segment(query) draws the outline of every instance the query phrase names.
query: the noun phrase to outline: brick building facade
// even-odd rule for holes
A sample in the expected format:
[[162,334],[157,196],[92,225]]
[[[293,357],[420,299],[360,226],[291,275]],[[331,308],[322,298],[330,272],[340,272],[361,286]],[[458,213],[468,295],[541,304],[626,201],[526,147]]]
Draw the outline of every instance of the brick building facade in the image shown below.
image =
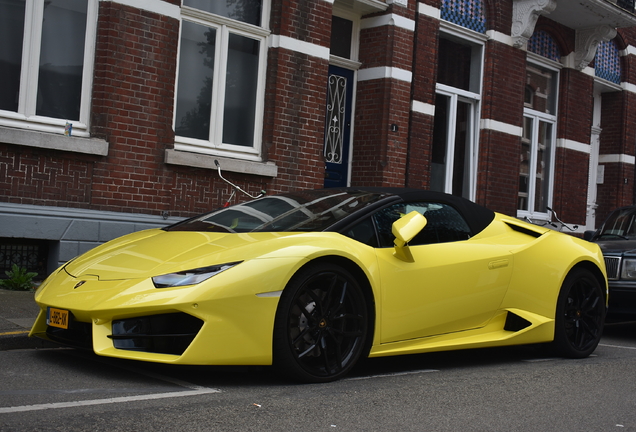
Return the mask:
[[636,132],[636,16],[629,0],[569,0],[207,0],[52,0],[45,4],[29,0],[7,0],[0,5],[0,76],[6,86],[0,93],[0,268],[15,262],[45,274],[59,264],[104,241],[134,230],[163,225],[224,204],[233,190],[218,178],[215,160],[221,164],[224,176],[253,194],[341,185],[427,188],[460,195],[501,212],[540,223],[552,217],[549,206],[580,233],[596,226],[615,207],[633,203]]

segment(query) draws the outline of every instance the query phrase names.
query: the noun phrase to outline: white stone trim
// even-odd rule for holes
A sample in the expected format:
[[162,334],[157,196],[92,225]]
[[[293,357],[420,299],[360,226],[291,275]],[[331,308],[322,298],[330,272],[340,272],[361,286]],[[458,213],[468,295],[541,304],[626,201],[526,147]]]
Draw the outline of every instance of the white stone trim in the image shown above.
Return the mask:
[[580,29],[576,30],[575,39],[575,63],[574,65],[576,70],[583,70],[595,57],[599,42],[608,41],[614,38],[617,32],[616,29],[608,25],[601,25],[595,27],[584,29]]
[[388,78],[406,82],[411,83],[412,81],[412,72],[402,69],[390,67],[373,67],[375,68],[362,69],[358,71],[358,81],[364,81]]
[[513,3],[513,14],[511,32],[511,36],[514,42],[513,46],[517,48],[522,48],[526,46],[528,40],[532,35],[534,31],[535,25],[540,15],[546,15],[553,11],[557,5],[557,0],[515,0]]
[[621,82],[621,84],[620,85],[623,90],[628,91],[632,93],[636,93],[636,84],[634,84],[626,82]]
[[[149,0],[117,0],[113,3],[118,3],[127,6],[170,17],[179,20],[181,17],[181,7],[163,1]],[[102,1],[113,1],[111,0],[99,0]]]
[[330,52],[329,47],[325,47],[291,38],[286,36],[278,35],[271,35],[269,39],[269,48],[282,48],[327,60],[329,60]]
[[489,40],[491,40],[499,42],[509,46],[513,46],[514,44],[513,38],[509,35],[493,30],[487,30],[486,34]]
[[215,161],[220,163],[223,171],[232,172],[270,177],[276,177],[278,168],[273,162],[257,162],[217,156],[200,154],[175,150],[171,149],[165,149],[165,163],[169,164],[214,170],[218,170]]
[[363,29],[375,28],[385,26],[393,26],[411,31],[415,31],[415,21],[399,15],[395,14],[387,14],[374,17],[368,18],[360,20],[360,28]]
[[621,154],[604,154],[599,156],[598,160],[599,164],[604,163],[623,163],[635,165],[636,161],[636,157],[631,155]]
[[431,116],[435,116],[435,105],[414,100],[412,101],[411,110],[414,112]]
[[103,139],[93,138],[88,138],[48,133],[38,131],[4,127],[0,126],[0,142],[5,143],[37,148],[50,149],[102,156],[108,156],[109,143]]
[[435,19],[441,19],[441,13],[440,9],[427,5],[423,3],[418,3],[418,13]]
[[485,129],[504,133],[518,137],[523,136],[523,127],[516,126],[490,119],[481,119],[480,122],[480,129]]
[[629,45],[623,50],[619,51],[619,54],[622,56],[632,55],[636,55],[636,47],[632,46],[634,45]]
[[577,142],[577,141],[565,139],[556,139],[556,146],[559,148],[563,148],[588,154],[592,153],[591,152],[591,147],[589,144]]

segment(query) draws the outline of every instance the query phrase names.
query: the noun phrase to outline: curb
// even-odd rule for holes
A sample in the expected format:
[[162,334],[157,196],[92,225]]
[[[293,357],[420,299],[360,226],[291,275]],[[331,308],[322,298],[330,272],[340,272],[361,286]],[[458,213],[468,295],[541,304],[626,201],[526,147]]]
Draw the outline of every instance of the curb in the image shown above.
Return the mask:
[[43,339],[33,337],[28,337],[29,330],[25,330],[21,331],[17,331],[4,333],[0,333],[0,351],[16,350],[21,349],[28,349],[49,348],[58,347],[59,345],[53,343]]

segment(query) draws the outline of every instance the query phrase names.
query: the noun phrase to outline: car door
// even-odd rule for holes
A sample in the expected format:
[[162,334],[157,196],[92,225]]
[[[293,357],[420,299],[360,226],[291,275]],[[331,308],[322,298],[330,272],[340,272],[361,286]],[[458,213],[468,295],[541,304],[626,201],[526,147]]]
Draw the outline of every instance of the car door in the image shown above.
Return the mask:
[[[446,203],[421,203],[397,204],[374,215],[381,246],[377,251],[382,286],[381,331],[381,343],[394,342],[478,328],[486,325],[500,305],[506,292],[512,273],[513,257],[505,247],[472,239],[469,227],[459,212]],[[392,222],[413,210],[417,210],[427,218],[427,226],[408,244],[413,260],[409,262],[396,257],[392,246],[393,238],[390,229]]]

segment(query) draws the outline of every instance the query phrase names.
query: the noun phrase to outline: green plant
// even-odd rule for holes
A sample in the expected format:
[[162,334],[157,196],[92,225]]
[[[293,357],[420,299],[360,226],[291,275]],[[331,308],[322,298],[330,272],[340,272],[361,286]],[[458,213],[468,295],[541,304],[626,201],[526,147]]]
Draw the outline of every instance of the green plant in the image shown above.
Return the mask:
[[9,279],[0,280],[0,287],[10,290],[21,291],[28,291],[33,289],[33,278],[38,274],[34,272],[28,272],[26,268],[22,268],[13,263],[12,270],[5,272]]

